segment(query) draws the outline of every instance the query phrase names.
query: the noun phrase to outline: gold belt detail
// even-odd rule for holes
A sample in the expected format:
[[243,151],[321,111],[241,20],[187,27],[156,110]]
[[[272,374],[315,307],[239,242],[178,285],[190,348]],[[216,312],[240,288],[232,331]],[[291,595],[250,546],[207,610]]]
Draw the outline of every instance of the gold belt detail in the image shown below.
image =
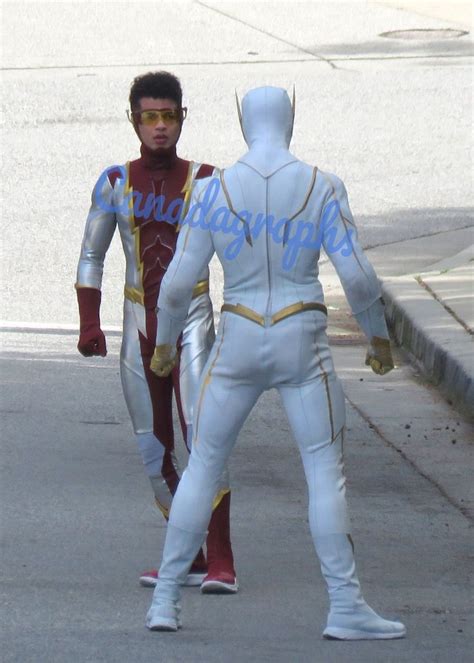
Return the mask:
[[243,305],[239,304],[235,305],[231,304],[222,304],[221,312],[227,311],[243,317],[263,326],[265,325],[265,321],[264,316],[257,313],[251,309]]
[[304,311],[313,310],[317,310],[323,313],[327,316],[327,309],[325,305],[315,302],[309,302],[305,303],[299,302],[288,306],[282,309],[276,313],[272,316],[272,324],[275,324],[280,321],[290,316]]
[[192,299],[193,299],[207,292],[209,292],[209,280],[202,280],[197,283],[193,290]]
[[[271,326],[288,317],[304,311],[313,310],[317,310],[322,312],[327,316],[327,308],[322,304],[314,302],[309,302],[305,303],[301,302],[296,303],[288,306],[275,313],[271,318]],[[240,304],[235,305],[231,304],[224,304],[221,309],[221,312],[228,311],[257,323],[262,326],[265,326],[265,317],[245,306]]]
[[[144,294],[139,290],[130,286],[125,285],[124,290],[124,294],[125,298],[135,303],[140,303],[138,304],[144,305]],[[209,292],[209,280],[204,280],[197,283],[193,290],[193,294],[192,297],[193,299],[204,293]]]

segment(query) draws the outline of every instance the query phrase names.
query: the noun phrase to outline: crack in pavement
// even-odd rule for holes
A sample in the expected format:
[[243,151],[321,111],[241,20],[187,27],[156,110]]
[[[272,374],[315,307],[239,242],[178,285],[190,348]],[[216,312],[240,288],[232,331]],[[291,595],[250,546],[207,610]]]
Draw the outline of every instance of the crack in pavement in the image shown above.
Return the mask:
[[465,230],[469,229],[474,228],[474,224],[471,224],[454,229],[450,228],[433,233],[429,233],[423,234],[418,236],[395,240],[384,243],[375,244],[371,245],[369,244],[362,247],[365,251],[400,243],[437,236],[442,234],[449,233],[455,231]]
[[419,468],[416,463],[407,457],[405,453],[389,440],[386,436],[364,411],[359,407],[345,394],[345,398],[359,415],[382,440],[385,444],[401,456],[413,469],[418,475],[430,483],[442,496],[445,499],[471,523],[474,523],[474,519],[471,515],[468,509],[458,503],[455,499],[451,497],[439,483]]
[[66,65],[41,65],[29,67],[1,67],[0,71],[25,71],[65,69],[98,69],[121,68],[152,67],[185,66],[209,66],[249,64],[278,64],[306,62],[316,62],[314,58],[277,59],[245,60],[204,61],[176,61],[168,62],[162,61],[158,62],[136,63],[132,64],[128,63],[102,64]]
[[[456,231],[471,229],[474,225],[470,224],[459,228],[450,228],[433,233],[429,233],[407,238],[393,240],[385,243],[373,244],[361,244],[363,251],[369,251],[384,247],[416,240],[428,238]],[[325,265],[329,263],[330,259],[326,257],[322,257],[318,262],[319,266]]]
[[434,291],[420,276],[416,276],[415,279],[447,312],[460,324],[469,335],[474,336],[474,330],[464,321],[457,315],[455,311],[440,298]]
[[[189,61],[149,62],[141,63],[85,64],[77,65],[73,64],[63,65],[40,65],[28,67],[0,67],[1,72],[23,72],[49,70],[99,69],[148,67],[195,66],[219,66],[265,64],[286,64],[312,62],[329,64],[334,69],[340,69],[333,64],[334,62],[381,61],[410,60],[419,59],[424,60],[473,58],[473,55],[442,54],[434,55],[419,55],[411,56],[407,55],[374,57],[369,56],[355,57],[334,57],[329,60],[288,42],[287,44],[312,55],[310,58],[278,59],[203,61]],[[268,35],[277,39],[281,39],[273,35]]]
[[474,54],[433,54],[431,55],[426,54],[422,55],[408,55],[386,56],[361,56],[333,57],[331,58],[331,62],[348,61],[373,61],[396,60],[432,59],[446,59],[473,58]]
[[312,56],[320,61],[324,62],[329,65],[333,69],[338,69],[338,67],[329,59],[301,46],[274,34],[253,25],[243,20],[214,7],[206,4],[200,0],[196,0],[196,4],[241,24],[258,32],[299,50]]

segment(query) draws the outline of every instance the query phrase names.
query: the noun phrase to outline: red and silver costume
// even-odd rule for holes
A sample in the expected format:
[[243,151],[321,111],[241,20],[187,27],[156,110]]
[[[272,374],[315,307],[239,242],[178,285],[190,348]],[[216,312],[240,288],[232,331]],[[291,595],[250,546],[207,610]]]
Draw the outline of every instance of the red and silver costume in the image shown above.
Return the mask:
[[[99,313],[104,259],[117,225],[119,230],[126,261],[123,333],[120,361],[122,386],[143,462],[152,485],[157,506],[167,518],[180,475],[174,450],[172,396],[174,390],[183,434],[187,444],[192,437],[193,404],[201,372],[215,338],[212,305],[209,295],[209,271],[206,265],[195,286],[185,326],[178,342],[180,361],[171,375],[163,379],[150,372],[150,361],[154,350],[156,334],[156,305],[162,279],[175,251],[180,219],[189,201],[194,182],[213,173],[215,169],[210,165],[190,162],[177,157],[175,147],[159,153],[141,145],[141,158],[122,166],[108,168],[100,177],[92,193],[92,203],[86,224],[77,274],[76,287],[80,312],[81,330],[78,348],[84,354],[106,354],[104,335],[101,331]],[[234,569],[229,538],[229,513],[230,493],[225,472],[215,499],[208,540],[208,559],[226,557],[227,568]]]

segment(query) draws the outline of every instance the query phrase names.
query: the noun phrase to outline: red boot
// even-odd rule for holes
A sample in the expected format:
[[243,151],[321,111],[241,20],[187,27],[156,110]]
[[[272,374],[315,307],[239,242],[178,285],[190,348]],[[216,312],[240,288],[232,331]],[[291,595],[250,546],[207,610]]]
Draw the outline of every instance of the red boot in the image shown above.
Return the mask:
[[231,594],[236,593],[238,589],[230,538],[230,490],[223,497],[213,512],[209,527],[209,531],[207,539],[207,557],[208,573],[201,585],[201,592],[207,594]]
[[[202,549],[200,549],[187,575],[184,585],[190,587],[200,586],[207,573],[207,566],[205,557]],[[158,573],[157,569],[153,569],[145,572],[140,576],[139,581],[140,585],[144,587],[155,587],[158,579]]]

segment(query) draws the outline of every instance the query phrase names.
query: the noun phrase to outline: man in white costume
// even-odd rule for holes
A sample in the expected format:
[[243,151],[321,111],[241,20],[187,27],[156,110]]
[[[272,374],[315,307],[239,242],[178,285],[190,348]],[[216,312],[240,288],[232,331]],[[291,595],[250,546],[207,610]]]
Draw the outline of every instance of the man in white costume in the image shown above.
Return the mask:
[[405,636],[405,625],[379,617],[364,601],[356,573],[346,505],[342,450],[345,420],[344,393],[335,372],[326,334],[327,322],[322,287],[318,279],[318,257],[322,245],[337,270],[354,315],[369,340],[367,361],[376,373],[386,374],[393,366],[378,279],[359,244],[344,185],[335,175],[325,173],[298,160],[289,151],[295,111],[285,90],[271,87],[252,89],[242,100],[241,126],[250,151],[217,178],[208,178],[197,184],[174,257],[163,280],[158,303],[158,335],[152,368],[159,376],[171,372],[176,354],[176,341],[185,322],[194,284],[216,251],[224,270],[224,303],[217,336],[203,372],[194,413],[192,453],[172,505],[159,579],[145,625],[151,630],[176,630],[180,627],[180,587],[194,557],[204,539],[220,477],[244,421],[262,392],[275,387],[279,392],[302,458],[309,494],[309,519],[311,532],[329,593],[330,609],[324,637],[339,639],[391,639]]

